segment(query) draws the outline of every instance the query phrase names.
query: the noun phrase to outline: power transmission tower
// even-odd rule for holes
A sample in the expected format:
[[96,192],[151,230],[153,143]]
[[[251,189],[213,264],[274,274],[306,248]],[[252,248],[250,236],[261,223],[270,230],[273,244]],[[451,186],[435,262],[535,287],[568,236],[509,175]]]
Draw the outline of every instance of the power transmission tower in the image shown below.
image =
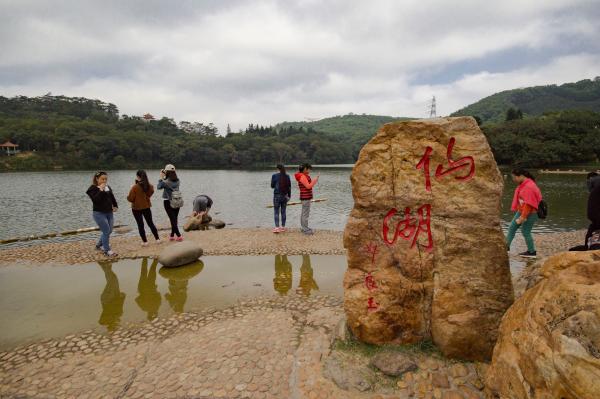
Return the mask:
[[436,100],[435,96],[433,96],[431,102],[429,109],[430,112],[429,115],[430,118],[436,118]]

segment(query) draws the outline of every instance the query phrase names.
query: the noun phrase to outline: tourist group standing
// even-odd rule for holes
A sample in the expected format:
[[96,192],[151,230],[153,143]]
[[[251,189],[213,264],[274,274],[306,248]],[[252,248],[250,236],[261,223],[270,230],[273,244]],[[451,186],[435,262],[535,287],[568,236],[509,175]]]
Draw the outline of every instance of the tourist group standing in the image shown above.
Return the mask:
[[[100,238],[96,245],[97,249],[102,251],[108,256],[116,256],[110,245],[110,236],[113,230],[114,222],[114,213],[118,208],[114,193],[108,184],[108,174],[102,171],[96,173],[93,178],[92,185],[88,188],[87,193],[93,204],[93,217],[101,232]],[[151,198],[155,192],[155,187],[150,182],[145,170],[137,170],[135,180],[128,193],[127,200],[131,205],[132,213],[138,228],[139,235],[142,241],[142,246],[147,246],[148,242],[145,229],[146,223],[157,243],[161,243],[157,228],[153,220]],[[161,170],[156,189],[162,191],[163,206],[170,222],[169,241],[184,241],[178,226],[178,218],[180,210],[184,204],[180,188],[180,182],[174,165],[168,164]],[[273,194],[274,220],[275,224],[274,233],[281,233],[286,231],[286,209],[292,194],[291,180],[283,164],[277,164],[277,173],[272,175],[271,186]],[[303,234],[310,235],[314,233],[309,226],[309,219],[313,190],[319,179],[319,175],[312,179],[310,175],[312,167],[309,163],[300,164],[298,171],[294,176],[298,185],[300,201],[302,205],[300,221],[301,230]],[[192,217],[198,217],[205,221],[210,221],[208,214],[213,204],[213,200],[208,195],[202,194],[194,198]]]
[[[271,188],[273,188],[273,200],[275,228],[273,230],[274,233],[286,232],[286,210],[287,204],[291,197],[291,184],[290,177],[286,173],[285,167],[281,164],[277,164],[278,173],[272,174],[271,181]],[[308,221],[310,212],[311,202],[313,198],[313,188],[318,182],[319,176],[312,179],[310,175],[312,167],[309,163],[305,163],[299,166],[299,170],[294,176],[298,184],[300,195],[300,199],[302,206],[300,222],[302,234],[310,235],[314,234],[313,230],[309,228]],[[281,228],[280,225],[280,216],[281,218]]]
[[[109,257],[117,256],[116,252],[112,251],[110,244],[110,236],[113,230],[114,222],[114,213],[119,209],[112,189],[108,184],[108,176],[106,172],[101,171],[94,174],[92,184],[86,192],[93,204],[93,218],[102,233],[96,245],[97,249],[102,251]],[[145,170],[137,170],[135,180],[130,189],[127,199],[131,206],[133,216],[137,224],[140,237],[142,241],[142,246],[148,245],[145,229],[144,219],[157,243],[161,243],[158,231],[153,221],[151,206],[151,198],[155,191],[154,187],[149,181]],[[157,189],[163,189],[163,204],[171,225],[169,240],[183,241],[183,238],[178,228],[178,219],[179,211],[183,204],[183,199],[179,190],[180,182],[173,165],[169,164],[160,172]]]

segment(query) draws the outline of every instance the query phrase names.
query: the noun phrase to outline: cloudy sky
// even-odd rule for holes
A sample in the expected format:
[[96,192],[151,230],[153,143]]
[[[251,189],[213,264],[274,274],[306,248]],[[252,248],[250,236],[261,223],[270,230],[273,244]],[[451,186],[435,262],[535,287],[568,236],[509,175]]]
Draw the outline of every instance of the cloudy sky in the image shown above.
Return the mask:
[[213,122],[223,131],[228,122],[235,131],[251,123],[265,124],[354,113],[422,117],[427,116],[427,102],[436,95],[439,115],[445,115],[495,92],[524,86],[570,82],[600,76],[600,0],[422,1],[405,0],[335,1],[315,0],[183,1],[134,0],[98,1],[52,1],[0,0],[0,95],[42,95],[48,93],[96,98],[117,104],[122,114],[166,116],[179,120]]

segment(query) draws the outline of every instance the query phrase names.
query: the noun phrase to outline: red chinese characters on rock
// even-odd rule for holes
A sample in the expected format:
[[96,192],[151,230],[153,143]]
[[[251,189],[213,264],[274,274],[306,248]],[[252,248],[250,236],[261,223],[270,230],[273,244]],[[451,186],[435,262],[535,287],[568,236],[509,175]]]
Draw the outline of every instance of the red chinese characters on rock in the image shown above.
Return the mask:
[[379,304],[375,301],[373,297],[371,297],[368,299],[367,310],[369,312],[374,312],[378,310],[379,306]]
[[[397,223],[391,238],[389,237],[390,225],[392,219],[398,212],[397,208],[392,208],[385,216],[383,220],[382,235],[384,242],[389,245],[393,245],[399,238],[412,242],[410,248],[414,247],[418,241],[420,235],[423,234],[426,238],[426,243],[423,248],[429,253],[433,248],[434,244],[431,229],[431,204],[424,204],[417,209],[417,220],[411,217],[411,207],[406,207],[404,211],[404,218]],[[474,177],[475,171],[475,162],[473,156],[466,156],[456,160],[451,157],[456,140],[454,137],[449,140],[446,153],[447,169],[441,164],[437,165],[435,172],[435,179],[440,180],[447,175],[454,174],[458,172],[466,172],[454,177],[455,180],[463,182],[470,180]],[[433,147],[427,146],[422,157],[416,165],[416,169],[422,169],[425,177],[425,189],[430,192],[432,191],[430,167],[431,156],[433,152]]]
[[[378,286],[371,272],[368,272],[365,276],[365,281],[364,279],[365,286],[369,293],[371,293],[377,290]],[[371,265],[375,265],[375,257],[377,253],[378,249],[377,244],[371,242],[366,245],[365,250],[371,257]],[[368,299],[367,308],[367,312],[373,312],[378,311],[379,305],[371,295]]]
[[[448,144],[446,156],[448,164],[448,168],[446,169],[440,164],[436,167],[435,176],[436,180],[439,180],[446,175],[455,173],[468,167],[468,173],[459,176],[455,176],[455,180],[462,181],[468,181],[474,177],[475,169],[474,157],[470,156],[463,157],[457,160],[452,160],[452,153],[456,140],[455,138],[451,138]],[[430,159],[433,148],[428,146],[426,148],[423,156],[417,164],[415,169],[422,169],[425,176],[425,187],[427,191],[431,192]]]
[[365,276],[365,287],[371,292],[377,289],[377,284],[374,279],[374,278],[370,272]]
[[371,264],[374,265],[375,261],[375,257],[378,250],[378,245],[372,242],[366,245],[365,250],[367,253],[371,255]]
[[426,238],[426,244],[423,249],[430,252],[433,248],[433,239],[431,229],[431,204],[425,204],[417,209],[418,221],[411,217],[411,207],[406,207],[404,211],[404,218],[397,223],[391,238],[389,236],[390,224],[392,219],[398,212],[397,208],[392,208],[386,215],[383,220],[382,235],[384,242],[389,245],[393,245],[399,238],[411,242],[410,248],[413,248],[416,244],[420,234],[424,234]]

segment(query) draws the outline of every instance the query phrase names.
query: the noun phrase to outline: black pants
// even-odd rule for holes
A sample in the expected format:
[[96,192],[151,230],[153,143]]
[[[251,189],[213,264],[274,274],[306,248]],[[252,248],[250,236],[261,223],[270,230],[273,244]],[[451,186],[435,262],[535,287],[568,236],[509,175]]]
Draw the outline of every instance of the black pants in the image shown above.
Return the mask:
[[592,235],[593,232],[599,230],[600,230],[600,222],[593,222],[589,225],[585,238],[585,244],[587,247],[588,240]]
[[160,239],[159,238],[157,229],[153,222],[152,217],[152,213],[150,208],[146,208],[148,209],[138,210],[132,209],[132,212],[137,224],[140,236],[142,238],[143,242],[147,242],[145,231],[143,218],[144,218],[156,240]]
[[597,223],[593,222],[589,225],[585,238],[584,245],[580,245],[570,248],[569,251],[585,251],[590,249],[587,244],[589,239],[594,231],[599,230],[600,230],[600,223]]
[[165,199],[164,203],[164,207],[167,214],[169,218],[171,226],[171,231],[170,235],[172,238],[175,234],[179,237],[181,236],[180,232],[178,228],[178,216],[180,209],[178,208],[172,208],[170,205],[170,201]]

